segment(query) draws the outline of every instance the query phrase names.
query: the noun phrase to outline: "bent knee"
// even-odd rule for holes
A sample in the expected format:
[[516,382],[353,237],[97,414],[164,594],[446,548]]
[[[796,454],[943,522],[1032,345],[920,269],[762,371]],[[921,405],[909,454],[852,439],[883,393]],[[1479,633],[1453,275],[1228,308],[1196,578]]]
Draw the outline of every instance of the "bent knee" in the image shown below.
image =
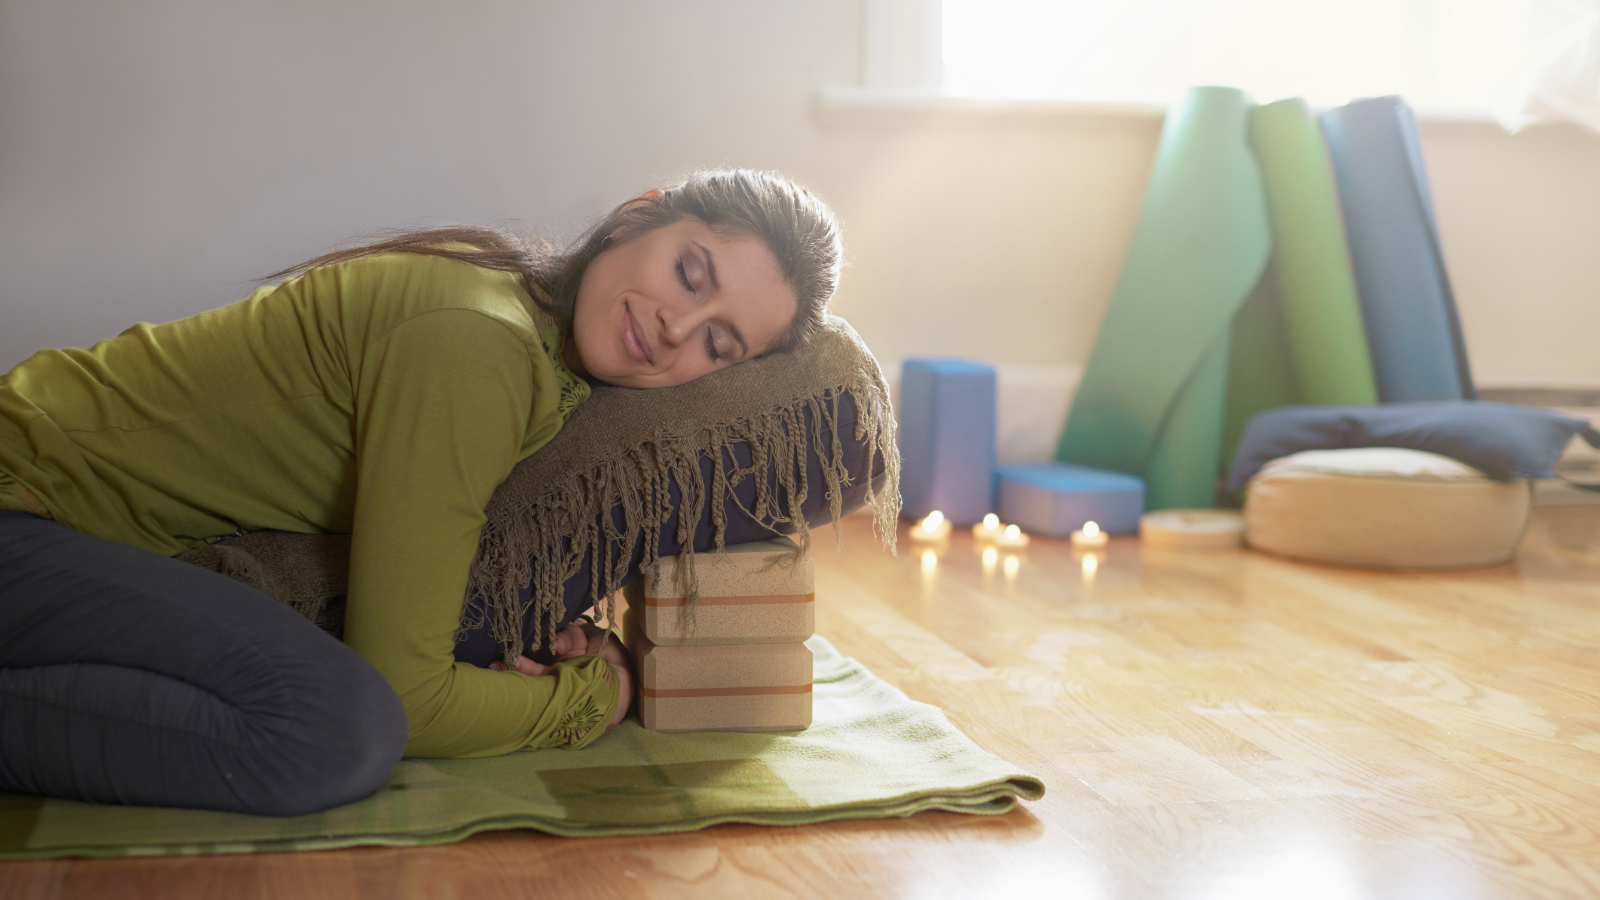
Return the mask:
[[387,683],[369,667],[370,678],[360,677],[345,683],[329,684],[314,698],[307,698],[306,716],[294,726],[295,738],[281,745],[281,752],[293,759],[284,759],[281,782],[255,813],[263,815],[290,816],[316,812],[362,800],[382,785],[402,758],[409,734],[404,707]]

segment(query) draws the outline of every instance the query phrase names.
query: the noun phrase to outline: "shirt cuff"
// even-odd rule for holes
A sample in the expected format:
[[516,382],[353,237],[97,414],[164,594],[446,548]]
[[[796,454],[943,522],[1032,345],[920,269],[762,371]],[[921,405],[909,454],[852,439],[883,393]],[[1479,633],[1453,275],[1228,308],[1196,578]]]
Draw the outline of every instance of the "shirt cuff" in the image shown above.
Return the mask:
[[587,689],[580,691],[560,714],[556,724],[544,739],[530,749],[558,747],[564,749],[580,749],[594,742],[606,729],[613,717],[620,699],[620,687],[612,665],[599,656],[586,656],[557,665],[549,674],[564,678],[578,677],[588,682]]

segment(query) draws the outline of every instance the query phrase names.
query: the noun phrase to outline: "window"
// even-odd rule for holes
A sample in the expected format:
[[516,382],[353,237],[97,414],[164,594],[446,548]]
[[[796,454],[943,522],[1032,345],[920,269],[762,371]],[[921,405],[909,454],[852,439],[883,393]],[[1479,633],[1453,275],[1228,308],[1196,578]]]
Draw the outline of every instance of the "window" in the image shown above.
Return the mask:
[[1336,105],[1354,97],[1398,93],[1420,108],[1481,111],[1504,108],[1526,84],[1526,73],[1592,31],[1595,11],[1593,0],[942,0],[942,82],[945,93],[964,96],[1048,98],[1085,101],[1166,102],[1197,83],[1242,86],[1260,102],[1300,95],[1315,105]]

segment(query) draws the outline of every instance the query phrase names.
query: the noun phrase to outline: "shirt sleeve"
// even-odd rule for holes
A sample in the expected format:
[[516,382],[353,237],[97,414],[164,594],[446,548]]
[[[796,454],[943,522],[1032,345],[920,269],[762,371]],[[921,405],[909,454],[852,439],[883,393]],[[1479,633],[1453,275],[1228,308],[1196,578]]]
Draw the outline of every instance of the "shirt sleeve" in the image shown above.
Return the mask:
[[344,640],[384,676],[405,704],[410,730],[407,755],[442,757],[490,756],[521,749],[585,746],[603,732],[617,706],[619,689],[609,663],[595,656],[558,665],[541,678],[483,669],[454,661],[453,649],[468,577],[490,495],[516,462],[534,398],[533,367],[526,346],[510,329],[489,317],[469,310],[438,310],[410,319],[364,350],[356,383],[356,493]]

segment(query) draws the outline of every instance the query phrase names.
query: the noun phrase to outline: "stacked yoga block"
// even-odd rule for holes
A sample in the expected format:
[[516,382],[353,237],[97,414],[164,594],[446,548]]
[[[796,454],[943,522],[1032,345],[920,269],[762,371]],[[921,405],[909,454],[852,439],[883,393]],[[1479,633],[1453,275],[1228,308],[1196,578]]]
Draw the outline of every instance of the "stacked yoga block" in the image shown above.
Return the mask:
[[696,554],[693,561],[699,587],[698,601],[689,605],[681,557],[663,557],[655,575],[643,575],[623,589],[628,606],[624,624],[640,687],[639,708],[644,727],[659,732],[714,731],[760,732],[804,730],[812,719],[812,652],[804,644],[814,630],[813,564],[809,556],[795,561],[796,544],[782,538],[725,547],[724,552]]

